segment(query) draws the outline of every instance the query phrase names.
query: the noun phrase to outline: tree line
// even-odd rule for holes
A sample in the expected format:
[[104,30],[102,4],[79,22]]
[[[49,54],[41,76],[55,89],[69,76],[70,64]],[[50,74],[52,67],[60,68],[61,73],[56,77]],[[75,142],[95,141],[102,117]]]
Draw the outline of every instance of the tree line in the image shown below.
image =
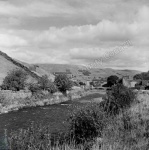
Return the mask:
[[17,69],[15,70],[10,71],[4,79],[2,84],[1,87],[2,90],[7,90],[18,91],[27,89],[31,91],[33,93],[37,92],[41,90],[45,90],[51,93],[55,93],[55,92],[59,91],[63,93],[66,93],[67,90],[70,90],[73,84],[72,82],[65,74],[61,75],[57,75],[55,78],[54,82],[50,81],[47,75],[42,76],[41,78],[34,82],[31,82],[33,83],[27,81],[29,77],[29,74],[25,71],[21,69]]

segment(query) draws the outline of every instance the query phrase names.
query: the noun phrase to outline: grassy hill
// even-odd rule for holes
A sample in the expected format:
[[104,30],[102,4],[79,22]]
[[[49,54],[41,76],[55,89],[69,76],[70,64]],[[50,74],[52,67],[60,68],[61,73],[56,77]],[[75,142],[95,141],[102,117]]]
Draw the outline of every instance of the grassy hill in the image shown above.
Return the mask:
[[[16,60],[10,57],[6,54],[0,51],[0,84],[1,84],[3,80],[6,76],[9,71],[16,69],[22,69],[26,71],[29,75],[31,77],[36,80],[40,79],[41,76],[46,74],[52,78],[54,76],[52,75],[41,68],[37,67],[39,68],[37,70],[34,66],[35,65],[32,65]],[[32,70],[32,68],[35,68],[35,69],[36,70]]]
[[4,57],[1,55],[0,56],[0,83],[2,83],[3,78],[7,75],[8,71],[12,70],[16,68],[20,68],[18,67],[9,61]]
[[77,79],[83,81],[91,80],[95,77],[96,78],[106,78],[110,76],[111,75],[116,75],[119,77],[125,76],[128,75],[131,77],[142,72],[134,70],[115,70],[110,68],[100,69],[92,69],[85,71],[85,67],[84,69],[82,66],[63,64],[30,64],[16,60],[10,57],[6,54],[0,51],[0,83],[1,85],[2,81],[9,71],[14,70],[12,69],[20,68],[26,71],[32,77],[36,79],[38,79],[43,75],[48,75],[49,77],[49,79],[54,80],[54,76],[53,73],[58,72],[69,72]]
[[132,70],[115,70],[110,68],[100,69],[91,69],[87,71],[87,74],[85,71],[81,71],[83,70],[83,67],[81,66],[72,65],[60,64],[38,64],[39,67],[42,68],[48,72],[52,73],[57,72],[64,72],[69,71],[75,76],[76,76],[77,79],[82,80],[91,80],[95,77],[96,78],[106,78],[110,76],[111,75],[115,75],[119,77],[125,76],[129,76],[132,77],[137,74],[141,72],[140,71]]

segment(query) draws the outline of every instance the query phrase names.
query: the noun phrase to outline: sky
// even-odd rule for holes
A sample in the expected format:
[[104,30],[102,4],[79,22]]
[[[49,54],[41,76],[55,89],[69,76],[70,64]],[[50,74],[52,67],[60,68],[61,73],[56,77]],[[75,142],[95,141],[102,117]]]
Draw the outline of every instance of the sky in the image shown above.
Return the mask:
[[[131,69],[145,71],[149,71],[149,0],[0,0],[0,50],[6,53],[15,59],[29,63],[42,63],[63,64],[67,64],[91,66],[102,68],[127,69]],[[108,55],[117,49],[119,49],[119,52],[109,56]],[[94,63],[102,59],[102,63]],[[130,45],[125,45],[129,40]]]

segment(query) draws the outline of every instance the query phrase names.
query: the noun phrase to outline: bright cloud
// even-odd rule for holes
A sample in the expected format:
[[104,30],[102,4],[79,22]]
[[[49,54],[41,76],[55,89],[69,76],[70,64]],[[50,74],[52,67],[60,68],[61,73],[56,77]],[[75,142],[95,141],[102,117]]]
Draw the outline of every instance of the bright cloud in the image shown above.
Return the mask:
[[133,45],[121,53],[109,60],[105,61],[102,67],[125,68],[144,70],[148,69],[147,65],[149,65],[148,59],[149,55],[149,18],[149,2],[146,0],[138,1],[140,0],[132,0],[128,1],[122,0],[104,0],[106,1],[96,0],[91,1],[89,0],[63,0],[65,1],[57,0],[25,0],[27,1],[19,0],[14,0],[12,1],[9,0],[5,1],[0,1],[0,49],[15,58],[24,61],[32,63],[58,63],[85,64],[89,64],[93,62],[97,59],[103,56],[108,52],[112,51],[116,47],[121,46],[125,41],[129,40]]
[[15,46],[26,46],[27,44],[27,42],[25,40],[20,38],[20,37],[14,35],[4,34],[0,34],[0,46],[3,47],[10,47],[11,48]]

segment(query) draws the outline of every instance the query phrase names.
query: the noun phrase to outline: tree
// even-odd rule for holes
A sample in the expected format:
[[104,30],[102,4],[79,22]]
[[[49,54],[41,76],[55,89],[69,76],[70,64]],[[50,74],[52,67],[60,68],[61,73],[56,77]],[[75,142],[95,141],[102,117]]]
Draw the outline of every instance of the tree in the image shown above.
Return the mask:
[[31,94],[34,94],[40,91],[41,89],[39,84],[37,83],[31,83],[30,82],[29,87],[28,89],[33,93]]
[[40,86],[42,90],[48,90],[49,86],[50,86],[49,83],[50,82],[47,75],[44,75],[44,77],[43,75],[39,81]]
[[41,91],[42,90],[46,90],[50,92],[51,93],[53,93],[57,91],[57,88],[55,84],[49,80],[47,75],[43,75],[45,76],[42,76],[38,83],[40,86]]
[[25,80],[26,82],[27,77],[27,73],[21,69],[16,69],[18,70],[14,70],[8,73],[8,74],[4,79],[1,87],[3,91],[4,90],[10,90],[15,91],[24,90],[26,85]]
[[54,81],[56,85],[60,92],[65,93],[66,93],[66,91],[71,89],[72,85],[72,81],[64,74],[62,75],[60,75],[56,76],[55,81]]
[[135,79],[133,80],[142,79],[144,78],[142,74],[136,74],[133,78]]
[[144,72],[140,74],[137,74],[133,77],[135,81],[137,79],[145,80],[149,80],[149,70],[148,72]]
[[81,80],[79,83],[80,86],[84,86],[85,84],[85,82],[84,84]]
[[117,76],[113,75],[107,78],[107,83],[108,87],[110,87],[117,83],[117,82],[119,78]]

